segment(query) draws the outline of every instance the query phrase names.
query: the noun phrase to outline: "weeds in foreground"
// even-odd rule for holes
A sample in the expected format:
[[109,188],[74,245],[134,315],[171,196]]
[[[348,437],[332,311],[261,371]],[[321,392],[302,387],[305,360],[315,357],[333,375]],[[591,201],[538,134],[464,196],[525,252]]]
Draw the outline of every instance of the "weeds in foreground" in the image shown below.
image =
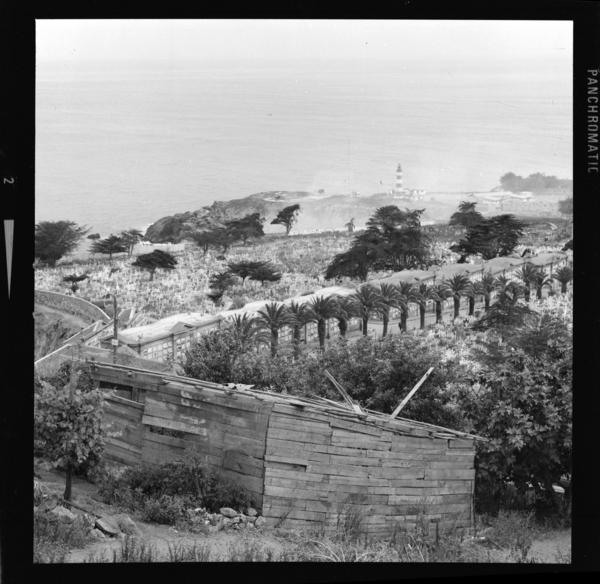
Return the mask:
[[78,516],[76,520],[68,524],[63,523],[45,513],[34,511],[33,536],[33,563],[60,563],[65,562],[70,550],[84,547],[91,539],[89,525]]
[[221,561],[242,562],[262,562],[281,561],[280,554],[270,547],[253,538],[248,538],[244,537],[228,546],[225,556]]
[[169,544],[168,549],[169,562],[206,562],[210,560],[211,553],[209,544],[195,542],[191,545],[179,544]]
[[[240,534],[220,553],[211,548],[211,537],[190,544],[170,543],[167,554],[160,558],[153,546],[145,546],[134,538],[127,538],[121,542],[121,548],[112,552],[112,559],[100,556],[91,557],[86,561],[99,562],[198,562],[217,561],[240,562],[357,562],[488,563],[535,563],[529,556],[531,544],[538,533],[539,528],[532,524],[531,517],[516,513],[505,513],[496,518],[485,517],[478,538],[465,538],[458,528],[436,535],[429,532],[424,523],[418,523],[413,530],[398,530],[394,536],[386,540],[368,541],[355,537],[351,530],[342,530],[332,535],[325,535],[324,527],[311,533],[290,531],[283,534],[273,534],[277,542],[267,541],[257,534]],[[553,561],[557,563],[570,563],[570,553],[557,550]]]

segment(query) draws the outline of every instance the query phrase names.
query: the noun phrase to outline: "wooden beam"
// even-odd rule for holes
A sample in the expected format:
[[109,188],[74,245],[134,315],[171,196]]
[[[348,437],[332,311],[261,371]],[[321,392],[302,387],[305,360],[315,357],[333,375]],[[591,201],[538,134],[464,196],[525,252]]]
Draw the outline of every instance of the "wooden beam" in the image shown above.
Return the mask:
[[332,383],[340,393],[353,410],[357,413],[365,415],[365,414],[358,404],[353,401],[344,389],[330,373],[326,370],[323,371],[325,375]]
[[411,398],[425,381],[434,369],[431,366],[419,381],[402,401],[390,416],[390,420],[395,419],[396,417],[405,406]]

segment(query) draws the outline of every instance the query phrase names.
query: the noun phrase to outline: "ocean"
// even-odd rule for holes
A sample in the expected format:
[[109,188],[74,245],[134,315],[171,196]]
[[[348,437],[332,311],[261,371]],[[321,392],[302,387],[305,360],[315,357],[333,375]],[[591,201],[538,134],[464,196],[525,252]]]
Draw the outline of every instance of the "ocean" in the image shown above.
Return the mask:
[[131,227],[142,228],[165,215],[197,209],[216,200],[229,200],[268,190],[324,190],[326,194],[384,192],[393,188],[397,163],[402,163],[405,187],[437,192],[491,190],[508,170],[524,176],[536,172],[572,178],[572,83],[570,57],[555,61],[477,62],[476,58],[463,63],[420,61],[409,56],[381,61],[282,61],[142,63],[136,62],[38,63],[36,86],[36,221],[70,219],[104,235]]

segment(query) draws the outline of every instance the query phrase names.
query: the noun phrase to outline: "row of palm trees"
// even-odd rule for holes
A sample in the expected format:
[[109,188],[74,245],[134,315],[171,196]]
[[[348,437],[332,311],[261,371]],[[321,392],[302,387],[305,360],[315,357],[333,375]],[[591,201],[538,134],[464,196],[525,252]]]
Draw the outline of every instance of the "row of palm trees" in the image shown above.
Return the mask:
[[466,297],[469,303],[468,315],[474,315],[476,296],[483,297],[485,311],[489,311],[492,295],[496,294],[500,297],[508,297],[515,303],[521,296],[529,302],[532,289],[536,290],[537,297],[541,299],[543,287],[549,287],[554,279],[560,282],[562,294],[566,292],[568,282],[573,278],[572,268],[566,266],[560,269],[550,278],[543,270],[527,263],[516,275],[519,281],[515,282],[504,276],[494,277],[489,271],[478,281],[472,283],[466,275],[458,274],[441,283],[430,285],[423,283],[416,285],[404,282],[397,285],[385,283],[379,285],[363,284],[350,296],[317,296],[307,303],[292,302],[289,306],[279,302],[270,302],[252,318],[247,315],[237,315],[231,320],[232,328],[242,350],[255,343],[269,343],[273,357],[277,354],[280,330],[285,327],[291,327],[295,357],[299,354],[301,342],[301,332],[304,326],[310,323],[316,323],[319,346],[324,349],[328,322],[331,318],[337,320],[340,336],[346,337],[349,320],[356,317],[361,318],[363,335],[367,336],[369,320],[375,315],[381,317],[383,328],[382,337],[388,334],[391,311],[397,308],[400,312],[399,329],[406,332],[410,303],[419,307],[420,328],[424,330],[427,304],[432,301],[435,305],[436,324],[442,322],[442,308],[445,300],[453,298],[453,319],[459,316],[461,298]]

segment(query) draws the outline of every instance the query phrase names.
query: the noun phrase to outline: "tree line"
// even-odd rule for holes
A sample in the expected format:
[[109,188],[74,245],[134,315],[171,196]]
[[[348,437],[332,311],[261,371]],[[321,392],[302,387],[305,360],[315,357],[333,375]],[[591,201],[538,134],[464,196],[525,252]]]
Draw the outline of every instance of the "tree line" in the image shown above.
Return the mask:
[[[453,321],[460,316],[461,298],[468,298],[468,316],[474,316],[476,296],[484,299],[484,314],[475,326],[481,328],[513,326],[532,312],[521,300],[528,302],[533,288],[538,299],[542,298],[543,288],[551,287],[553,279],[561,283],[561,293],[566,293],[568,283],[574,278],[571,266],[563,266],[550,278],[542,269],[531,264],[526,264],[517,273],[517,282],[504,276],[494,277],[489,271],[478,281],[472,283],[466,275],[458,274],[438,284],[415,284],[404,282],[397,285],[385,283],[379,285],[363,284],[349,296],[333,295],[329,296],[319,295],[305,303],[293,301],[288,305],[281,302],[269,302],[253,318],[246,314],[236,315],[229,324],[229,331],[239,342],[240,348],[246,348],[253,344],[269,343],[272,356],[277,354],[279,343],[279,333],[285,327],[291,328],[295,355],[300,351],[302,327],[310,323],[316,323],[320,350],[325,348],[327,320],[336,319],[341,339],[346,337],[350,318],[360,318],[363,337],[368,335],[369,320],[375,316],[381,318],[384,338],[388,333],[391,312],[395,309],[400,311],[399,330],[406,333],[410,304],[417,305],[419,314],[419,328],[424,330],[427,304],[431,302],[435,304],[436,324],[442,323],[443,303],[450,298],[453,303]],[[495,293],[496,300],[492,305],[491,300]]]
[[[75,250],[81,240],[90,230],[88,226],[81,226],[72,221],[43,221],[35,224],[35,257],[45,264],[53,267],[58,260]],[[227,221],[222,225],[208,230],[191,232],[187,234],[206,254],[210,247],[226,253],[233,244],[241,241],[245,245],[252,239],[256,239],[264,236],[263,226],[265,219],[258,213],[252,213],[240,218]],[[92,241],[90,252],[106,255],[112,260],[112,254],[127,252],[131,258],[134,246],[143,239],[143,234],[138,229],[128,229],[117,235],[112,234],[104,239],[97,232],[86,237]],[[300,205],[294,204],[279,211],[271,223],[283,225],[288,235],[296,222],[300,209]]]

